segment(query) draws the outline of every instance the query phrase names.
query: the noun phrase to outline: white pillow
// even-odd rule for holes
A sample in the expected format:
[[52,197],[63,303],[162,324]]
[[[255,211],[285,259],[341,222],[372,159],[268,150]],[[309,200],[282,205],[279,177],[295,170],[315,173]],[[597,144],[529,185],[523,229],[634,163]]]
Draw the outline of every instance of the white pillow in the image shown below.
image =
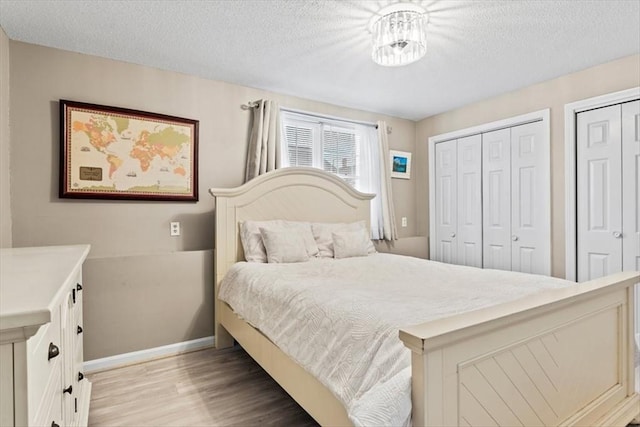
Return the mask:
[[293,233],[300,234],[304,240],[308,257],[316,257],[318,254],[318,248],[313,237],[310,223],[278,220],[259,221],[248,220],[240,223],[240,237],[244,252],[246,261],[263,263],[267,262],[267,255],[260,230],[262,228],[273,230],[287,230]]
[[308,261],[309,258],[303,236],[299,233],[293,233],[285,229],[273,229],[259,228],[266,251],[268,263],[291,263]]
[[369,245],[371,242],[365,230],[362,229],[357,231],[341,231],[332,233],[333,246],[334,252],[334,258],[339,259],[353,257],[367,256],[369,252]]
[[260,231],[260,227],[264,227],[266,228],[276,226],[280,224],[281,220],[263,221],[248,221],[240,222],[240,237],[243,248],[246,261],[251,262],[267,263],[267,256]]
[[351,223],[312,223],[311,226],[316,244],[319,251],[319,257],[324,258],[334,258],[333,239],[332,234],[336,232],[351,231],[358,231],[362,230],[367,236],[368,243],[367,248],[367,253],[375,253],[376,251],[374,245],[368,237],[370,232],[368,230],[364,221],[359,221]]

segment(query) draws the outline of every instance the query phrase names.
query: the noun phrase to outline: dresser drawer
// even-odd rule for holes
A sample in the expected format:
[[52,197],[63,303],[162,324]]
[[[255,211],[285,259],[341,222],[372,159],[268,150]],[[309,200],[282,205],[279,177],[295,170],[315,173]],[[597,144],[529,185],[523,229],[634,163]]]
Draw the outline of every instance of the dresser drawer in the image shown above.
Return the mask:
[[56,306],[52,313],[52,317],[51,322],[42,326],[36,334],[28,340],[27,345],[28,357],[27,355],[28,365],[28,399],[29,411],[32,415],[39,409],[42,404],[42,398],[46,388],[54,374],[60,377],[62,369],[63,347],[61,332],[60,306]]

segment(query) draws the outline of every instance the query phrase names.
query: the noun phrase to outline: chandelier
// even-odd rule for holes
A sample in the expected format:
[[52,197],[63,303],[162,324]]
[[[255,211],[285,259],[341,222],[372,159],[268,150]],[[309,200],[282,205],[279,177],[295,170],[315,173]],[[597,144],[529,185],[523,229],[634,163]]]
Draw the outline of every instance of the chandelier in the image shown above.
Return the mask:
[[381,66],[400,66],[412,63],[422,58],[426,52],[426,30],[427,22],[426,11],[418,5],[409,3],[398,3],[384,8],[373,18],[371,26],[372,38],[372,60]]

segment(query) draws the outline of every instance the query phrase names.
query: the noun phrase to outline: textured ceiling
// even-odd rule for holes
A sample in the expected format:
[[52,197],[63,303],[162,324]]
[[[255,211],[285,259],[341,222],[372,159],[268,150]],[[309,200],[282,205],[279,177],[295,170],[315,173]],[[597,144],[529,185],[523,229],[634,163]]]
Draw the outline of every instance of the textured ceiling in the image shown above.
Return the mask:
[[324,0],[152,1],[130,0],[16,1],[0,0],[0,24],[11,39],[145,65],[365,110],[416,120],[479,100],[625,56],[640,53],[640,0],[618,0],[418,1],[429,13],[428,55],[419,62],[401,68],[386,68],[376,65],[370,58],[369,22],[374,13],[391,1],[346,1]]

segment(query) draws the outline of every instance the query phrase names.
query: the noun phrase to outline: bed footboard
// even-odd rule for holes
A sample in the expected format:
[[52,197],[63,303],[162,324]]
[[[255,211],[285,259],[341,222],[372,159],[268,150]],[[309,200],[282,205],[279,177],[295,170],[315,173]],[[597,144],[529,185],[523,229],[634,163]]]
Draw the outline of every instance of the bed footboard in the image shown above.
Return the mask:
[[412,397],[414,426],[479,426],[588,425],[625,426],[640,414],[640,398],[634,389],[634,285],[640,281],[640,273],[621,273],[562,289],[549,291],[518,301],[402,329],[399,336],[412,351]]

